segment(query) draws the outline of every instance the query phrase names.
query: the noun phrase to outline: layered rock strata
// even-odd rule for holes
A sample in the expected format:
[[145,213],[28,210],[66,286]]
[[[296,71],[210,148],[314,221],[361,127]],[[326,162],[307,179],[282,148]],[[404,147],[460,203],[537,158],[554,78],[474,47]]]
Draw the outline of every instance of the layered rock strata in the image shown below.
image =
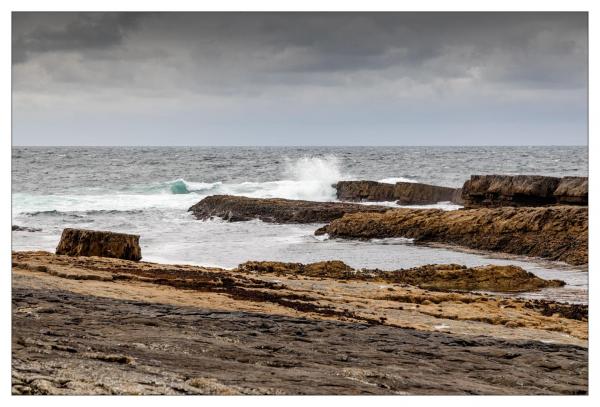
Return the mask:
[[445,211],[434,209],[396,209],[381,213],[348,214],[317,230],[316,234],[328,233],[332,237],[365,239],[376,238],[402,237],[414,239],[416,243],[435,242],[451,244],[470,248],[537,257],[561,261],[576,265],[586,264],[588,260],[588,207],[570,206],[551,206],[549,207],[529,207],[519,208],[511,207],[470,209],[454,211]]
[[444,201],[450,201],[458,204],[462,203],[462,198],[460,189],[417,183],[403,182],[399,182],[395,184],[382,183],[373,181],[341,181],[336,184],[337,198],[343,201],[372,201],[376,202],[391,201],[397,201],[397,203],[402,205],[425,204],[432,204]]

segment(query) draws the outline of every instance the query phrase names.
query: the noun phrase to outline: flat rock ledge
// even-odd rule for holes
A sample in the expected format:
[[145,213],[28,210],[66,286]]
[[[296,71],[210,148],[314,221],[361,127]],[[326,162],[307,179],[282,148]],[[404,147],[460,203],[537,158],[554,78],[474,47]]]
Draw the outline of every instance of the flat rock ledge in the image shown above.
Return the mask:
[[250,261],[240,265],[237,270],[243,272],[262,274],[270,273],[278,275],[302,275],[308,277],[328,278],[339,280],[351,280],[374,281],[395,284],[406,284],[429,290],[440,290],[510,292],[525,292],[550,287],[560,287],[566,285],[563,281],[542,279],[523,269],[512,265],[506,266],[491,265],[476,267],[467,267],[463,265],[451,264],[436,264],[392,271],[372,270],[367,269],[359,270],[354,269],[341,261],[326,261],[308,264],[261,261]]
[[550,206],[548,207],[517,207],[483,208],[452,211],[446,211],[434,209],[396,209],[381,213],[348,214],[317,230],[316,235],[328,233],[331,237],[364,239],[398,237],[413,238],[416,243],[436,242],[463,246],[469,248],[544,258],[576,265],[588,264],[588,207],[572,206]]
[[141,249],[139,243],[139,235],[126,234],[113,232],[66,228],[64,229],[58,246],[55,253],[59,255],[80,256],[93,256],[106,257],[137,261],[141,259]]
[[213,195],[205,198],[189,209],[197,219],[204,220],[216,217],[232,222],[260,219],[265,222],[276,223],[319,223],[328,222],[349,213],[366,212],[385,212],[391,208],[383,206],[330,202],[317,202],[298,200],[292,200],[276,198],[264,199],[225,195]]
[[510,206],[538,206],[559,204],[588,205],[588,177],[565,177],[561,178],[535,175],[472,175],[470,180],[466,181],[462,189],[462,197],[466,208]]
[[375,202],[394,201],[401,205],[417,205],[432,204],[449,201],[458,204],[462,204],[461,188],[454,188],[417,183],[405,182],[399,182],[395,184],[382,183],[374,181],[361,180],[359,181],[340,181],[335,186],[337,193],[337,199],[344,201],[371,201]]

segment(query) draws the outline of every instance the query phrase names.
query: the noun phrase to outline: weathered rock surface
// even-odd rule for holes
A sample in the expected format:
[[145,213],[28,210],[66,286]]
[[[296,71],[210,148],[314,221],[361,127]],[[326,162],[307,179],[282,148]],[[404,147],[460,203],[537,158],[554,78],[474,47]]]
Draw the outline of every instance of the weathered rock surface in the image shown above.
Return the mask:
[[330,278],[344,280],[354,280],[375,281],[400,284],[407,284],[430,290],[488,291],[501,292],[515,292],[530,291],[542,288],[564,286],[565,282],[558,280],[544,280],[516,266],[502,266],[492,265],[470,268],[465,266],[453,264],[429,265],[407,269],[403,269],[391,271],[373,270],[356,270],[340,261],[326,261],[308,264],[260,261],[251,261],[242,264],[238,267],[238,271],[256,273],[272,273],[278,275],[301,275],[311,277]]
[[470,180],[466,181],[462,189],[462,196],[465,207],[471,208],[480,207],[521,206],[540,206],[561,203],[587,205],[587,177],[566,177],[562,178],[532,175],[472,175]]
[[292,200],[276,198],[264,199],[225,195],[213,195],[205,198],[189,209],[197,219],[204,220],[214,217],[218,217],[232,222],[259,219],[265,222],[280,223],[318,223],[327,222],[340,217],[346,213],[367,212],[383,212],[391,208],[380,206],[330,202],[317,202],[298,200]]
[[337,198],[344,201],[397,201],[397,203],[402,205],[423,204],[432,204],[444,201],[449,201],[460,204],[462,200],[460,189],[418,183],[400,182],[393,184],[382,183],[373,181],[341,181],[336,184]]
[[565,204],[588,205],[588,177],[563,177],[554,192],[554,195],[558,203]]
[[317,230],[316,234],[328,233],[332,237],[367,239],[372,238],[401,237],[414,238],[416,243],[437,242],[464,246],[469,248],[502,252],[544,258],[561,261],[576,265],[588,263],[588,207],[570,206],[551,206],[549,207],[521,207],[482,208],[453,211],[445,211],[433,209],[395,209],[384,213],[358,214],[348,214]]
[[141,259],[141,249],[139,245],[139,236],[135,235],[102,231],[98,231],[66,228],[64,229],[58,246],[55,253],[73,256],[95,256],[116,258],[136,261]]
[[[587,306],[466,293],[430,291],[410,286],[363,280],[345,280],[299,275],[274,275],[270,272],[253,273],[179,265],[166,265],[107,258],[59,256],[44,252],[13,252],[12,291],[12,394],[584,394],[588,392]],[[346,270],[342,263],[328,263],[326,270]],[[319,271],[323,266],[306,266]]]

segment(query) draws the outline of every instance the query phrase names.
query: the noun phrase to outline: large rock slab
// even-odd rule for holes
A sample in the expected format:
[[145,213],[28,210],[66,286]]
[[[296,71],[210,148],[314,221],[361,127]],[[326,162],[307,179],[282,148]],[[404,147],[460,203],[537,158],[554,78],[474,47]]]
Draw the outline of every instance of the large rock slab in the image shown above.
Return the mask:
[[137,261],[141,259],[141,249],[139,243],[139,235],[126,234],[103,231],[94,231],[92,230],[64,228],[58,247],[56,249],[56,254],[74,256],[95,256],[116,258]]
[[316,234],[328,233],[332,237],[367,239],[372,238],[405,237],[415,239],[415,242],[436,242],[452,244],[471,248],[538,257],[561,261],[576,265],[588,263],[588,207],[570,206],[548,206],[546,207],[511,207],[470,209],[454,211],[445,211],[434,209],[396,209],[383,213],[348,214],[317,230]]
[[382,206],[329,202],[318,202],[272,198],[266,199],[224,195],[213,195],[205,198],[189,209],[197,219],[204,220],[216,217],[232,222],[259,219],[265,222],[278,223],[320,223],[327,222],[340,217],[347,213],[366,212],[384,212],[391,208]]
[[404,182],[400,182],[393,184],[362,180],[363,181],[341,181],[336,184],[337,198],[343,201],[372,201],[376,202],[391,201],[397,201],[397,203],[403,205],[432,204],[444,201],[448,201],[461,204],[462,200],[460,189],[419,183]]
[[536,175],[472,175],[470,180],[466,181],[462,189],[462,195],[465,207],[471,208],[480,207],[521,206],[537,206],[550,205],[559,203],[587,205],[587,177],[566,177],[562,178]]
[[554,192],[554,195],[558,203],[564,204],[587,205],[588,203],[588,177],[563,177]]

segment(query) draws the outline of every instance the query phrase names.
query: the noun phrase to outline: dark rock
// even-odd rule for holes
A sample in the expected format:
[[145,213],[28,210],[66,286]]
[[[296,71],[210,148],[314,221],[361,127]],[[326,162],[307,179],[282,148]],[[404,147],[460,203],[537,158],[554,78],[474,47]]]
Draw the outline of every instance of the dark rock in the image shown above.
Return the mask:
[[205,198],[189,209],[197,219],[204,220],[214,217],[218,217],[231,222],[259,219],[265,222],[280,223],[314,223],[327,222],[340,217],[347,213],[366,212],[385,212],[390,207],[331,202],[316,202],[275,198],[264,199],[225,195],[213,195]]
[[554,192],[554,195],[558,203],[565,204],[588,205],[588,177],[563,177]]
[[460,189],[447,187],[437,186],[419,183],[401,182],[394,184],[390,184],[371,181],[341,181],[336,184],[337,198],[344,201],[397,201],[398,204],[406,205],[421,204],[432,204],[444,201],[450,201],[456,203],[462,203]]
[[19,231],[34,232],[38,232],[42,230],[43,229],[37,228],[27,227],[16,225],[12,225],[12,231]]
[[515,176],[505,175],[472,175],[470,180],[466,181],[462,189],[462,195],[465,207],[471,208],[480,207],[521,206],[537,206],[550,205],[558,203],[587,205],[587,177],[566,177],[562,178],[534,175],[519,175]]
[[137,261],[141,259],[141,249],[139,245],[139,235],[124,234],[104,231],[94,231],[90,230],[65,228],[58,246],[56,250],[56,254],[74,256],[95,256],[117,258]]

